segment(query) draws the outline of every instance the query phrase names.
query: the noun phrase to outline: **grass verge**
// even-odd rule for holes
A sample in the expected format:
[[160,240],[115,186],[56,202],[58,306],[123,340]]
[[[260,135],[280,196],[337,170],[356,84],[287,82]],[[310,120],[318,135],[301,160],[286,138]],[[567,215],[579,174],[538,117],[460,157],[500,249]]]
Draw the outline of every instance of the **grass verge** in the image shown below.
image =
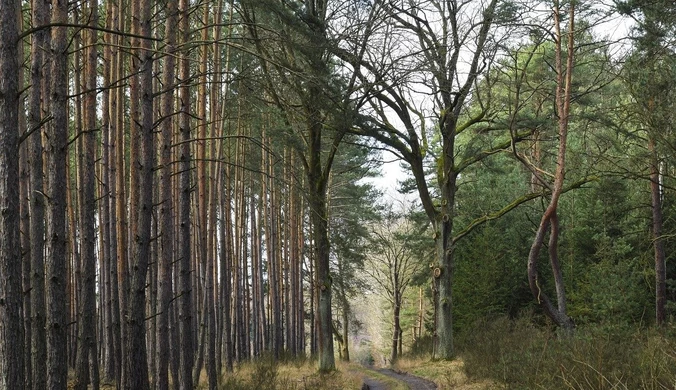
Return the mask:
[[406,372],[432,381],[437,384],[439,390],[489,390],[502,388],[490,380],[474,379],[468,378],[464,370],[464,363],[461,359],[457,359],[450,361],[432,361],[430,356],[417,356],[413,358],[404,357],[398,360],[393,368],[398,371]]

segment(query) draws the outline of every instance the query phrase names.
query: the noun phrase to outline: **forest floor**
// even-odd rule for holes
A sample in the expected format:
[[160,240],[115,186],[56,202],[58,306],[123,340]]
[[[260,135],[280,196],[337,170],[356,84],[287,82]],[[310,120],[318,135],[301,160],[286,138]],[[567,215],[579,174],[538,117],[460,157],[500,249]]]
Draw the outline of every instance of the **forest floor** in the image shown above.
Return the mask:
[[[372,378],[376,373],[393,379],[400,383],[403,382],[404,387],[413,390],[432,390],[437,389],[437,385],[433,381],[403,372],[399,372],[392,369],[380,368],[382,369],[373,369],[367,368],[364,373],[364,384],[368,386],[368,390],[378,390],[393,389],[387,384]],[[400,387],[401,387],[401,384],[396,384]]]
[[390,371],[398,375],[397,378],[420,378],[427,382],[433,383],[437,387],[414,387],[409,385],[411,389],[428,389],[451,390],[486,390],[500,388],[500,386],[489,381],[479,381],[473,380],[467,377],[464,371],[464,363],[460,358],[450,361],[433,361],[428,358],[421,358],[415,359],[405,358],[401,358]]

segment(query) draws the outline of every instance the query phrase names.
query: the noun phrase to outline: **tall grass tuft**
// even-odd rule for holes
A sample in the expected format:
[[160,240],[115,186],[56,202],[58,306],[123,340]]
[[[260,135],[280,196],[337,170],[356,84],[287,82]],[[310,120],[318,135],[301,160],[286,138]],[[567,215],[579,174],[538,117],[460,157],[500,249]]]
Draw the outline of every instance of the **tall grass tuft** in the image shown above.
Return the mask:
[[466,374],[473,378],[487,378],[503,384],[509,389],[595,389],[604,390],[627,389],[647,389],[654,390],[676,389],[676,339],[666,331],[611,325],[588,325],[579,327],[571,337],[560,336],[550,329],[540,326],[535,326],[529,318],[513,320],[503,317],[478,322],[471,332],[460,337],[458,346],[465,365]]

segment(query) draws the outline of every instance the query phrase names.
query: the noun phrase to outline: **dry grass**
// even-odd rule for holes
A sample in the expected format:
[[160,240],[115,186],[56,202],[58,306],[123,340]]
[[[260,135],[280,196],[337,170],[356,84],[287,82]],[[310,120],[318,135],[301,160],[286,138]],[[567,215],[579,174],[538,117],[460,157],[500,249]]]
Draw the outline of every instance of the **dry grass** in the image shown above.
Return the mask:
[[360,365],[355,363],[344,365],[350,370],[361,378],[361,383],[363,383],[363,378],[368,377],[377,381],[383,383],[387,385],[388,389],[395,390],[408,390],[409,386],[403,382],[391,377],[373,370],[368,369]]
[[464,372],[464,364],[462,360],[458,359],[451,361],[432,361],[428,358],[422,357],[420,358],[402,358],[397,361],[393,368],[398,371],[406,372],[435,382],[440,390],[446,390],[450,389],[457,390],[489,390],[502,388],[498,384],[485,380],[470,380]]
[[[291,390],[322,389],[331,390],[360,389],[363,382],[363,374],[352,369],[350,365],[346,365],[338,362],[336,371],[324,374],[318,373],[316,363],[310,360],[286,361],[279,362],[268,358],[263,358],[256,361],[244,363],[236,367],[232,373],[225,373],[221,380],[220,389],[239,390]],[[201,375],[200,388],[206,388],[206,375]]]

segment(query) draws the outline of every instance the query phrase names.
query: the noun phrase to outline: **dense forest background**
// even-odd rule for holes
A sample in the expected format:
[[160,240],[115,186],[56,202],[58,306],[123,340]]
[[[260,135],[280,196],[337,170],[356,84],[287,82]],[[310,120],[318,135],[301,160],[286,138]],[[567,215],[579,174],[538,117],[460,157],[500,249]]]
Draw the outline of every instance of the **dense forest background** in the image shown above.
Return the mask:
[[[83,389],[109,383],[123,389],[219,387],[241,363],[263,357],[316,359],[319,372],[334,371],[337,358],[392,365],[404,354],[422,354],[438,361],[463,357],[469,373],[512,384],[526,377],[521,371],[559,355],[558,380],[574,388],[672,388],[676,269],[672,259],[676,229],[676,133],[676,5],[670,0],[600,2],[580,0],[304,0],[80,0],[9,0],[0,2],[0,389]],[[374,186],[384,163],[400,165],[405,176],[397,180],[398,196]],[[625,365],[594,363],[619,354],[639,363],[642,373],[624,377]],[[576,371],[597,378],[597,383],[567,381]],[[522,386],[552,388],[544,378]],[[505,350],[523,354],[513,361]]]

